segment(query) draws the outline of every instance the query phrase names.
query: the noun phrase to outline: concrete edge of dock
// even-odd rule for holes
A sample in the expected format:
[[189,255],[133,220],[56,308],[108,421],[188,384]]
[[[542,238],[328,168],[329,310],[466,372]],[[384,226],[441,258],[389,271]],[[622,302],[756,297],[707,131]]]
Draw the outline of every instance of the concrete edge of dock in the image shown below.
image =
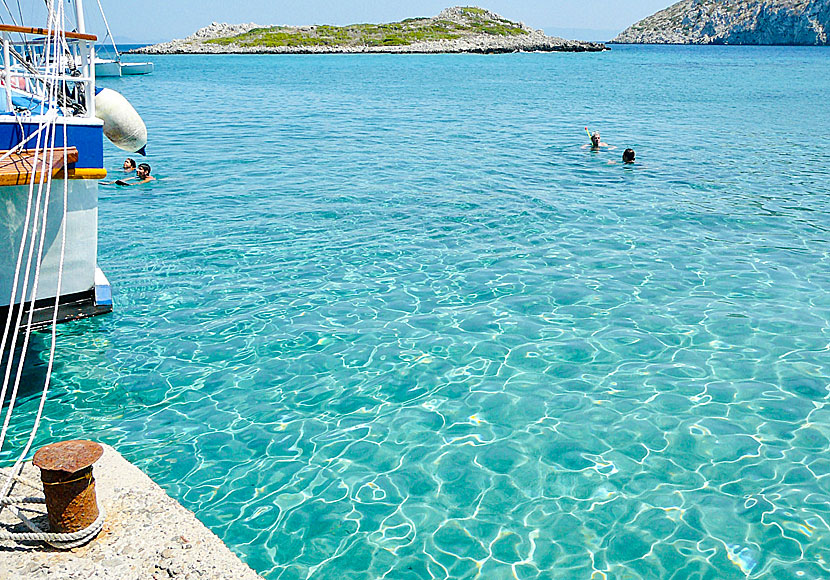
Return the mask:
[[[103,444],[105,454],[95,463],[93,471],[99,503],[106,511],[105,525],[99,535],[85,546],[66,551],[59,551],[37,542],[18,543],[0,540],[0,580],[49,578],[65,580],[109,579],[130,580],[262,580],[187,509],[166,494],[163,489],[111,447]],[[0,524],[6,530],[27,531],[7,509],[0,516]],[[39,471],[29,463],[24,470],[24,477],[33,482],[40,482]],[[38,495],[35,490],[17,484],[14,495]],[[45,516],[34,517],[37,522],[47,525]]]

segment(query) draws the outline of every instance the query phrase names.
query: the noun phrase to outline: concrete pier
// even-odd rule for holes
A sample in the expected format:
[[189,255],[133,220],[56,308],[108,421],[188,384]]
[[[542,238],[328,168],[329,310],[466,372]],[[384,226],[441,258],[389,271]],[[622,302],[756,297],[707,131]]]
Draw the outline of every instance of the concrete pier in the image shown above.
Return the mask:
[[[109,446],[104,445],[104,455],[95,463],[94,474],[99,502],[107,512],[103,531],[87,545],[68,551],[59,551],[40,543],[0,542],[0,580],[36,580],[40,579],[73,580],[99,579],[104,580],[263,580],[229,550],[221,540],[196,519],[193,513],[168,496],[158,485]],[[33,482],[40,482],[39,471],[27,463],[23,476]],[[4,530],[19,521],[5,509],[0,517]],[[36,491],[18,484],[14,495],[38,495]],[[33,518],[42,528],[49,529],[45,514]],[[29,531],[20,524],[14,527],[14,531]]]

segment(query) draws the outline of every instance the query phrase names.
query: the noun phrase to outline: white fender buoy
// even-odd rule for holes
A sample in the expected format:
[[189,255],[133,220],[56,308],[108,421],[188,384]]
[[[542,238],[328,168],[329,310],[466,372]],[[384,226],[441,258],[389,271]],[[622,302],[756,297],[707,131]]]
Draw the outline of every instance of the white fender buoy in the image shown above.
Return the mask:
[[144,155],[147,141],[147,129],[142,119],[125,97],[113,90],[105,88],[98,91],[95,96],[95,103],[96,117],[103,121],[103,131],[106,137],[115,145],[121,149],[129,152]]

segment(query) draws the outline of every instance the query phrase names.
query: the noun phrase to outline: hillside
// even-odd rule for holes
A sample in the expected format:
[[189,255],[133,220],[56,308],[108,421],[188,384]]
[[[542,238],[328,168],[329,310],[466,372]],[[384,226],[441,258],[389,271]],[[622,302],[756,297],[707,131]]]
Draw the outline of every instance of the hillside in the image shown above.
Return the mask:
[[214,23],[187,38],[142,48],[134,52],[158,54],[199,53],[299,53],[366,52],[428,53],[435,52],[479,52],[483,53],[529,51],[597,51],[606,49],[602,44],[567,40],[548,36],[521,23],[511,21],[489,11],[475,7],[456,7],[446,9],[434,18],[410,18],[400,22],[384,24],[358,24],[346,26],[315,25],[311,26],[260,26],[253,24],[231,25]]
[[611,42],[615,43],[678,44],[795,45],[827,45],[830,35],[830,0],[683,0],[638,22],[624,31]]

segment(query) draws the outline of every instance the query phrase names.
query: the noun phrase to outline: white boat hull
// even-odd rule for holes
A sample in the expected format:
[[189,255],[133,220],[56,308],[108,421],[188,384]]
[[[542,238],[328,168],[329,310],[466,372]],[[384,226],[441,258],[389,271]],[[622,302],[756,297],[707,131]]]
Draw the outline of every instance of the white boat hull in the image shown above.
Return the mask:
[[132,75],[141,75],[153,73],[154,67],[153,62],[132,63],[134,62],[121,62],[121,76]]
[[114,60],[100,60],[96,59],[95,66],[95,73],[96,77],[121,77],[121,67],[120,63]]
[[[60,293],[64,295],[86,292],[94,287],[97,258],[97,181],[86,179],[70,179],[68,183],[68,205],[65,221],[63,217],[63,194],[64,180],[54,180],[48,206],[46,233],[36,298],[40,300],[55,297],[58,291],[58,276],[63,232],[66,231],[66,245]],[[26,213],[29,185],[0,187],[0,272],[0,306],[8,306],[12,290]],[[37,267],[36,260],[37,246],[29,270],[28,288],[25,301],[29,301]],[[25,269],[21,269],[21,274],[18,281],[15,303],[19,303],[23,292]],[[23,254],[24,263],[28,255],[28,243]]]

